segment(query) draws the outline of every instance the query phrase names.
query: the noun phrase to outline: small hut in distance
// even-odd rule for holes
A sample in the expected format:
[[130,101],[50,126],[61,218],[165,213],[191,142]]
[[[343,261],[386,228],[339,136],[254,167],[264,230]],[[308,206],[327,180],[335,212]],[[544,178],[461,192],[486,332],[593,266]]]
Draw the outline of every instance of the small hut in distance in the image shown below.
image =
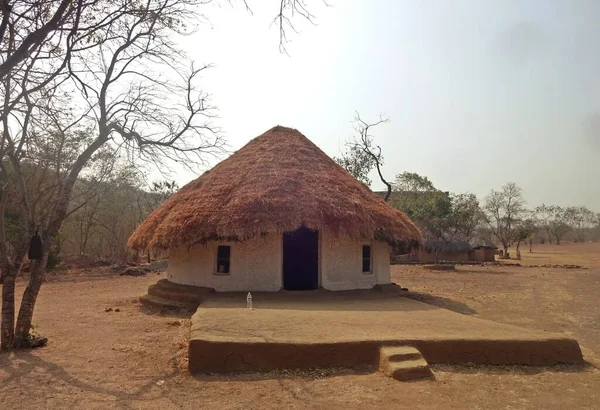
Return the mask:
[[410,253],[392,256],[393,261],[398,263],[407,262],[489,262],[495,261],[495,254],[497,248],[492,241],[481,237],[475,237],[468,241],[458,238],[453,238],[449,240],[434,239],[425,241],[419,249],[415,249]]
[[475,261],[486,262],[491,262],[495,261],[495,255],[497,247],[491,240],[481,237],[475,237],[470,240],[469,243],[472,249],[469,255],[469,260]]
[[390,283],[390,247],[409,249],[421,241],[420,231],[404,213],[389,205],[352,176],[297,130],[276,126],[253,140],[209,171],[185,186],[160,206],[138,227],[129,240],[129,246],[136,250],[158,249],[169,250],[168,281],[178,284],[210,288],[220,291],[253,291],[306,290],[320,287],[331,290],[370,288],[378,284]]
[[472,248],[467,241],[453,238],[449,240],[434,239],[426,240],[419,249],[413,249],[410,253],[398,255],[392,257],[395,262],[430,262],[434,263],[440,261],[449,261],[458,262],[469,261]]

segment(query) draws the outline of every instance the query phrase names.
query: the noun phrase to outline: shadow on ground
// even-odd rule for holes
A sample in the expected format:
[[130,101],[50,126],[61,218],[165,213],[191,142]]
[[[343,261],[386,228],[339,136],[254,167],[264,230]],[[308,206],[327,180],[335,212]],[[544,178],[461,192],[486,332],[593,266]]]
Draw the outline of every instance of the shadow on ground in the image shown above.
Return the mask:
[[402,296],[407,298],[432,305],[466,315],[472,315],[477,313],[476,311],[465,304],[454,300],[426,293],[416,292],[408,292]]
[[[12,388],[16,385],[30,385],[30,389],[40,395],[49,395],[56,385],[62,385],[93,394],[111,397],[117,401],[121,407],[128,408],[128,402],[139,400],[161,381],[169,380],[179,375],[181,371],[177,363],[177,356],[170,359],[171,371],[159,375],[147,381],[132,392],[103,386],[78,379],[59,365],[32,354],[31,349],[22,351],[0,354],[0,367],[7,375],[0,384],[0,392]],[[38,376],[49,375],[50,380],[45,383],[41,383]],[[44,388],[48,389],[45,393]]]
[[143,304],[139,304],[139,311],[145,315],[154,316],[161,316],[180,319],[190,319],[196,310],[184,309],[178,309],[160,308],[149,306]]
[[377,372],[376,366],[360,366],[358,367],[329,367],[301,369],[283,369],[264,372],[225,373],[223,374],[196,374],[191,376],[198,381],[209,382],[221,382],[238,381],[258,381],[275,379],[279,380],[284,379],[296,379],[300,378],[315,379],[320,379],[348,375],[365,375]]
[[539,366],[513,365],[489,365],[467,364],[432,364],[431,366],[433,371],[440,371],[464,374],[477,374],[482,373],[500,375],[534,375],[544,373],[569,373],[600,372],[599,369],[589,362],[585,362],[584,364],[576,365],[571,364],[567,365]]

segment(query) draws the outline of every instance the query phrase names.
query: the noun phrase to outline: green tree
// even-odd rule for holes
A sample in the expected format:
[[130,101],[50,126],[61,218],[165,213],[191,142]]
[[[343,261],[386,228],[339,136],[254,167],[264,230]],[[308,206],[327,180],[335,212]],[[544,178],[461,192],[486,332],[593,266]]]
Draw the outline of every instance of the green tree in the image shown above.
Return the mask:
[[346,149],[340,157],[334,157],[333,159],[359,181],[370,187],[372,182],[369,176],[370,172],[375,168],[375,161],[372,156],[367,153],[358,145],[354,145]]
[[473,238],[476,230],[484,219],[483,211],[480,209],[479,201],[475,195],[471,193],[465,193],[461,194],[451,194],[451,205],[452,203],[451,220],[450,225],[463,239],[468,241]]
[[430,180],[426,176],[422,176],[416,173],[406,172],[406,171],[402,173],[397,175],[394,184],[394,190],[402,192],[414,193],[415,194],[421,192],[433,192],[438,191]]
[[529,217],[518,222],[516,229],[515,239],[516,245],[516,249],[517,255],[520,255],[520,244],[523,243],[528,242],[530,246],[529,250],[530,254],[532,252],[533,238],[538,229],[538,227],[535,218]]

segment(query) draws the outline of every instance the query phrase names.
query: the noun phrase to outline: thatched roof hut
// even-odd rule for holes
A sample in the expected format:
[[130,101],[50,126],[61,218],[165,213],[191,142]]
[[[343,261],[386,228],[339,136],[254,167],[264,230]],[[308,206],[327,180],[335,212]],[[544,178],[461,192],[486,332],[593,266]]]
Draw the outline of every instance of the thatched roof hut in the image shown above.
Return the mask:
[[496,245],[489,239],[482,237],[473,237],[469,242],[469,243],[473,249],[494,249],[492,250],[498,249]]
[[427,252],[436,253],[443,253],[441,254],[450,253],[467,253],[472,250],[472,246],[466,241],[458,238],[454,238],[450,240],[443,240],[439,239],[426,241],[423,247]]
[[129,246],[134,249],[158,248],[167,249],[178,246],[188,246],[212,240],[246,240],[265,234],[293,231],[303,226],[313,230],[326,230],[332,234],[354,238],[382,240],[391,244],[404,243],[417,243],[420,239],[420,231],[405,214],[388,205],[363,184],[358,181],[297,130],[276,126],[253,140],[209,171],[186,185],[154,211],[136,230],[129,240]]
[[[415,246],[421,241],[420,231],[406,215],[389,205],[352,176],[297,130],[276,126],[253,140],[222,162],[182,188],[152,213],[137,229],[128,241],[132,249],[170,249],[172,254],[185,249],[208,247],[238,243],[246,244],[278,238],[280,248],[282,235],[303,229],[309,232],[319,232],[320,257],[324,256],[323,246],[328,243],[350,241],[361,243],[371,241],[376,244]],[[325,269],[321,260],[320,271]],[[235,252],[230,249],[222,252]]]

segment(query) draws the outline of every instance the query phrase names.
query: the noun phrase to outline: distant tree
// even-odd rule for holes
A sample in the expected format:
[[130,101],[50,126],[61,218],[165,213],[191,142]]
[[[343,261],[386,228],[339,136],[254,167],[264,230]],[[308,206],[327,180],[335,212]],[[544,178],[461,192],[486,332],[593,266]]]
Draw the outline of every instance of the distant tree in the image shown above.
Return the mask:
[[516,229],[515,239],[516,245],[516,251],[518,255],[520,251],[520,244],[528,242],[530,247],[529,246],[529,251],[531,254],[533,243],[533,238],[538,228],[536,221],[531,217],[526,218],[518,222]]
[[522,195],[522,190],[513,182],[508,182],[498,191],[492,190],[489,195],[485,198],[484,207],[488,223],[494,235],[503,246],[505,257],[512,242],[515,240],[517,224],[523,214],[525,202]]
[[600,239],[600,213],[595,213],[592,224],[592,230],[591,228],[592,234],[592,240],[596,241]]
[[585,240],[586,232],[593,227],[596,214],[584,206],[580,206],[578,207],[569,207],[564,210],[566,220],[574,233],[574,238],[576,242],[584,242]]
[[394,192],[398,192],[392,199],[391,204],[401,210],[414,221],[436,238],[440,237],[447,226],[452,207],[452,201],[449,193],[437,189],[429,179],[416,173],[405,172],[397,175],[395,183],[393,184]]
[[428,251],[434,253],[437,262],[440,255],[451,248],[451,244],[458,232],[454,225],[452,198],[449,193],[437,189],[427,177],[411,172],[405,172],[396,176],[396,180],[393,185],[395,194],[392,198],[391,204],[402,211],[419,226],[427,243]]
[[480,207],[477,197],[471,193],[464,193],[462,194],[451,194],[451,203],[452,207],[450,224],[457,233],[467,241],[472,239],[478,226],[480,225],[484,218],[483,212]]
[[359,181],[370,187],[372,182],[368,176],[375,166],[375,161],[372,156],[367,153],[358,145],[355,145],[347,148],[346,152],[342,153],[342,157],[334,157],[334,159],[338,164],[344,168]]
[[569,215],[566,210],[566,209],[559,206],[553,206],[553,212],[552,219],[550,220],[549,231],[553,238],[556,245],[560,245],[561,241],[565,235],[573,229],[569,223]]
[[397,175],[393,186],[395,191],[407,192],[411,193],[428,192],[438,191],[430,180],[426,176],[422,176],[416,173],[406,172],[406,171]]
[[373,135],[370,133],[372,128],[389,121],[388,119],[381,116],[379,120],[372,123],[368,123],[361,119],[360,114],[357,112],[354,119],[354,129],[358,135],[346,143],[346,151],[342,153],[341,157],[333,159],[356,178],[368,186],[372,183],[367,175],[375,168],[382,183],[388,188],[384,200],[388,201],[392,188],[392,184],[387,181],[382,172],[382,168],[384,161],[382,151],[380,146],[375,144]]
[[547,238],[549,243],[553,243],[553,240],[551,230],[551,224],[554,218],[555,212],[555,207],[542,204],[534,209],[535,217],[537,220],[540,227],[546,232]]
[[574,212],[569,212],[568,209],[555,205],[548,206],[548,205],[543,204],[535,208],[535,214],[541,226],[546,231],[550,243],[554,243],[560,245],[562,239],[573,229],[572,225],[575,214]]

